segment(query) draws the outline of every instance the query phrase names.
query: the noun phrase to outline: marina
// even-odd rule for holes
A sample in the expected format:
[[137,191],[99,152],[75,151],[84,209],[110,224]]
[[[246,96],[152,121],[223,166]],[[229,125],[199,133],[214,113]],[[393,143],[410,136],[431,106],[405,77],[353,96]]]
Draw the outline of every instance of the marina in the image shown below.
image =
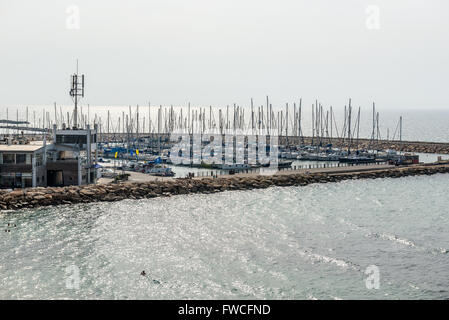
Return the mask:
[[[291,107],[287,102],[284,108],[274,107],[267,96],[265,105],[255,107],[252,99],[248,108],[234,104],[232,108],[191,108],[158,107],[156,119],[152,118],[152,106],[148,103],[146,119],[141,107],[130,108],[114,121],[108,109],[106,124],[96,112],[92,116],[88,105],[87,115],[79,104],[84,95],[85,77],[78,74],[78,69],[71,77],[70,94],[74,102],[73,110],[65,115],[55,102],[53,117],[44,109],[36,124],[36,113],[33,111],[33,127],[29,120],[28,107],[24,119],[20,119],[17,110],[15,120],[9,119],[9,108],[6,109],[6,119],[1,120],[3,150],[0,148],[0,163],[8,166],[2,166],[0,186],[8,188],[94,184],[103,174],[115,181],[128,179],[132,171],[152,176],[184,178],[199,175],[215,175],[265,172],[267,167],[272,171],[318,166],[358,165],[384,163],[402,165],[419,164],[419,155],[399,150],[378,148],[387,141],[381,139],[379,125],[379,115],[373,102],[372,109],[372,130],[370,139],[360,139],[361,110],[359,106],[355,120],[350,98],[344,109],[344,121],[339,125],[335,119],[333,106],[327,109],[317,100],[310,106],[312,137],[303,135],[302,99]],[[390,142],[402,146],[402,115]],[[35,152],[27,156],[25,149],[35,144]],[[178,170],[179,167],[196,169],[192,171]],[[21,161],[29,167],[20,167]]]
[[[449,1],[436,0],[354,1],[239,1],[181,0],[159,1],[22,1],[0,0],[0,149],[0,300],[100,300],[111,300],[113,314],[130,312],[115,300],[147,300],[137,303],[150,318],[209,319],[287,319],[300,314],[307,303],[315,314],[320,302],[303,303],[294,300],[449,300],[449,107],[446,78],[449,73]],[[346,303],[334,302],[330,317],[350,315]],[[20,312],[14,302],[3,310]]]

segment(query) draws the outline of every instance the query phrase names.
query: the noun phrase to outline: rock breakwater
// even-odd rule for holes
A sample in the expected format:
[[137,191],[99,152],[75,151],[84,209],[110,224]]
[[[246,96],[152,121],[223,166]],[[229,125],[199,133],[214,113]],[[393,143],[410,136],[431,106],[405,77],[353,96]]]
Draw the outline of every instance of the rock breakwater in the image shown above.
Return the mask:
[[[409,141],[385,140],[380,140],[360,139],[356,142],[354,140],[350,142],[346,139],[336,138],[329,139],[325,138],[326,143],[331,143],[335,147],[347,149],[350,145],[352,149],[356,146],[361,149],[378,150],[385,150],[390,149],[405,152],[426,153],[445,154],[449,154],[449,143],[439,142]],[[313,141],[311,137],[305,137],[301,138],[295,137],[289,137],[288,142],[293,145],[303,144],[304,145],[312,144]],[[284,137],[280,137],[280,143],[285,144],[288,140]],[[316,138],[315,143],[316,145]]]
[[314,183],[325,183],[353,179],[395,178],[416,175],[429,175],[439,173],[449,173],[449,164],[433,164],[431,165],[421,165],[376,169],[346,171],[342,169],[337,172],[316,172],[310,173],[299,171],[291,171],[286,174],[233,176],[216,178],[184,179],[160,180],[159,181],[93,185],[81,186],[37,188],[22,189],[10,191],[6,190],[0,190],[0,210],[14,210],[54,205],[85,203],[104,201],[119,201],[125,199],[138,199],[197,193],[212,193],[235,190],[245,190],[267,188],[273,186],[303,186]]

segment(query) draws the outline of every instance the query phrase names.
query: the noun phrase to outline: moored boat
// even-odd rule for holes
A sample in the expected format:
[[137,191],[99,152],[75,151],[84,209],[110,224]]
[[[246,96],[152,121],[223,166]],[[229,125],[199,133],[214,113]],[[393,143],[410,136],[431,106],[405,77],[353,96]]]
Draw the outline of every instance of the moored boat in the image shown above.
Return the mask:
[[175,176],[175,174],[172,170],[171,168],[163,166],[164,165],[155,165],[155,166],[148,168],[144,172],[154,176],[159,176],[170,177]]

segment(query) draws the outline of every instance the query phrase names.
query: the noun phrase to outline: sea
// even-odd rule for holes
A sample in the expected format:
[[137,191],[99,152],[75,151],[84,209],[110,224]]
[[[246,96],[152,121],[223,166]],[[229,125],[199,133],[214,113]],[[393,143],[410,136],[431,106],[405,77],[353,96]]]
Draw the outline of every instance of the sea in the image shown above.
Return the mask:
[[[0,212],[0,299],[327,299],[449,299],[449,174],[437,174],[432,176],[421,176],[367,180],[354,180],[297,187],[273,187],[261,190],[233,191],[205,195],[197,194],[138,200],[125,200],[113,203],[98,203],[56,206],[43,208]],[[404,140],[449,141],[449,113],[430,114],[422,112],[404,114]]]

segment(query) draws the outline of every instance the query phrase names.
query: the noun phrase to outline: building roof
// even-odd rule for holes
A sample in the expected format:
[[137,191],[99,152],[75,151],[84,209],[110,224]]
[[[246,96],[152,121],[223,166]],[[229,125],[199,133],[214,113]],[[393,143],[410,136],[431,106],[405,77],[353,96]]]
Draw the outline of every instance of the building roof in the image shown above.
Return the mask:
[[38,150],[42,148],[43,146],[43,141],[34,141],[29,144],[19,144],[15,145],[13,144],[9,145],[5,144],[0,144],[0,152],[33,152]]

